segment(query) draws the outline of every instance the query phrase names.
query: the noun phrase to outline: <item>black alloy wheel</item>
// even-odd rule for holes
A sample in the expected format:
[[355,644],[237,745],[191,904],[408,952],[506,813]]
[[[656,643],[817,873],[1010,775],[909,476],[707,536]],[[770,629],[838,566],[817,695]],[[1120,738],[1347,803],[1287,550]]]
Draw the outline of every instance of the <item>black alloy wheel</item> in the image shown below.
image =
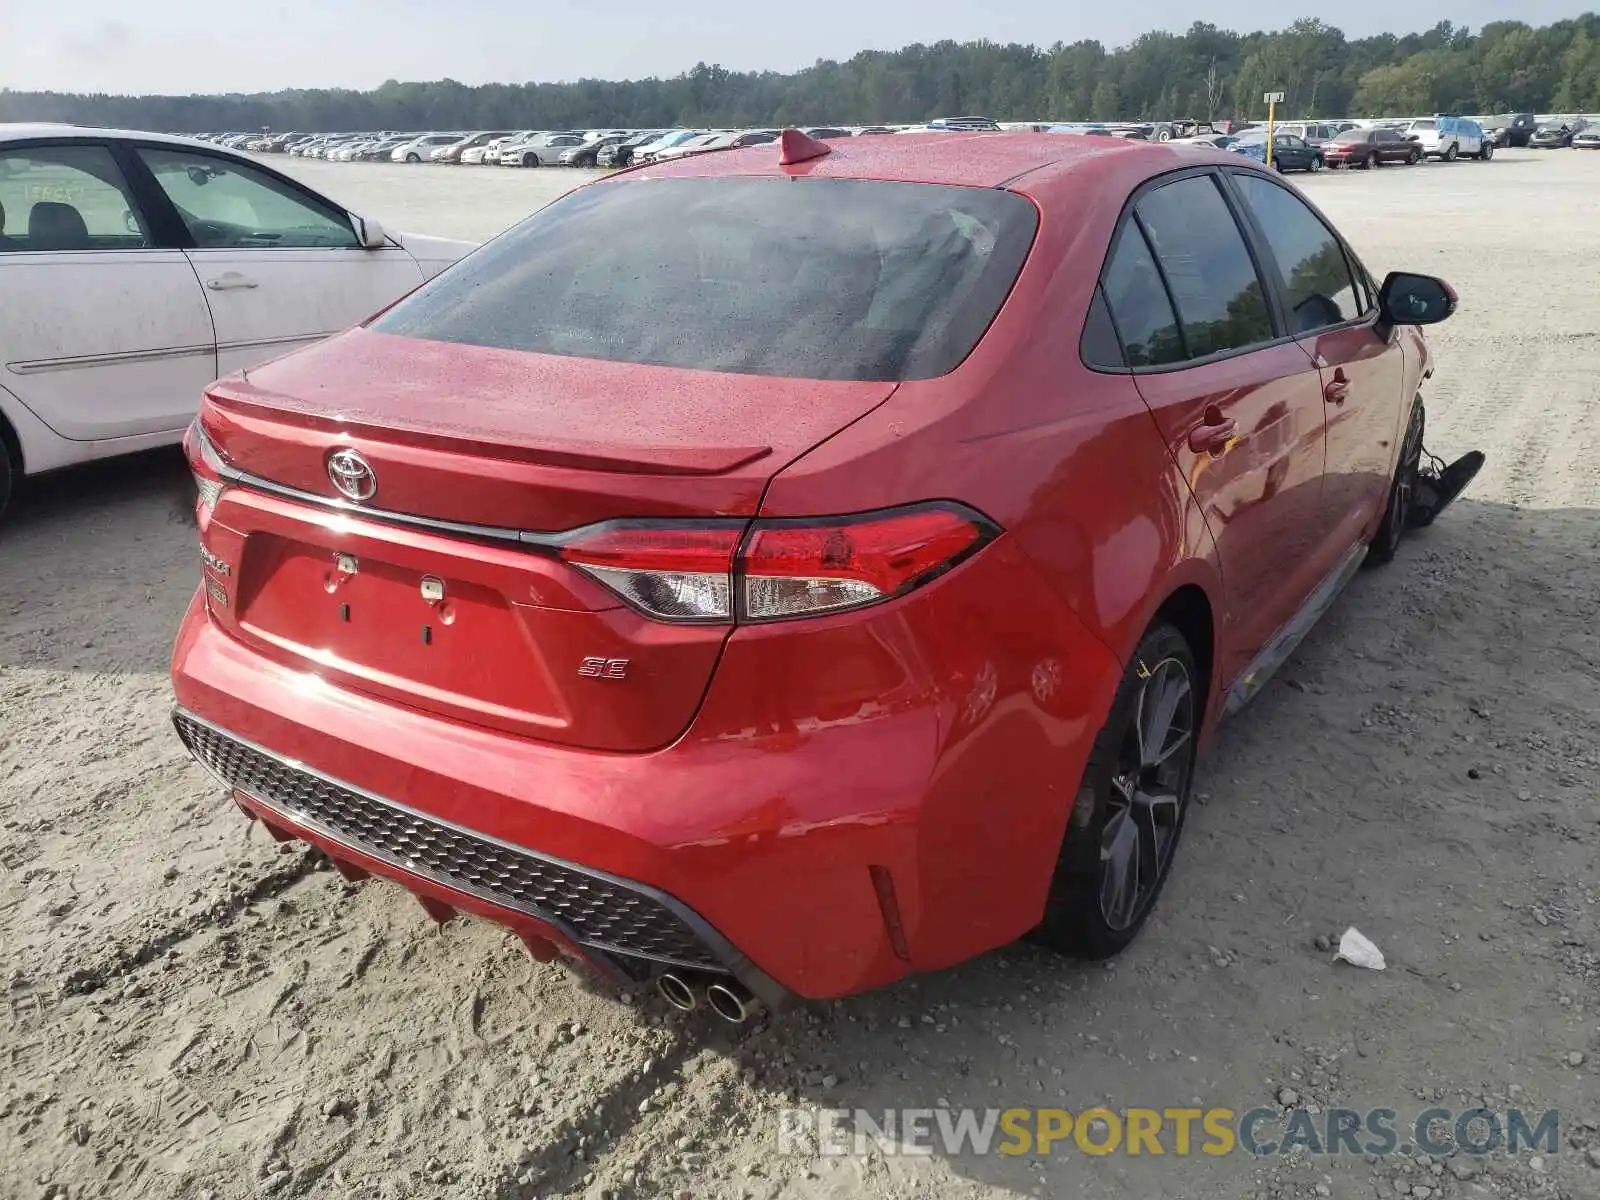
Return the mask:
[[1106,723],[1097,738],[1069,820],[1042,922],[1030,936],[1045,946],[1078,957],[1097,959],[1112,956],[1133,941],[1154,907],[1174,861],[1192,789],[1203,684],[1187,642],[1177,628],[1160,621],[1146,633],[1125,672]]
[[1189,748],[1195,735],[1193,683],[1188,667],[1176,657],[1168,657],[1149,668],[1142,682],[1135,718],[1128,728],[1111,783],[1108,812],[1101,834],[1101,914],[1109,928],[1120,933],[1137,923],[1153,901],[1176,846],[1192,759]]

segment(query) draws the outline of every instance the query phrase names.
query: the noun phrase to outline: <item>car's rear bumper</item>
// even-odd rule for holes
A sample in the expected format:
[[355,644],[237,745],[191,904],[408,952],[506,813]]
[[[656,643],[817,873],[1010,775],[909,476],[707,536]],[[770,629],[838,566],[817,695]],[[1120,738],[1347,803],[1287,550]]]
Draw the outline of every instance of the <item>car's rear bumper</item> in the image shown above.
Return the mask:
[[910,971],[947,966],[1020,936],[1040,918],[1067,816],[1122,666],[1044,586],[1020,552],[1005,538],[934,584],[867,613],[736,630],[691,729],[673,746],[643,755],[588,752],[526,740],[339,688],[259,656],[215,626],[197,594],[174,647],[173,680],[184,738],[244,806],[279,832],[313,841],[347,867],[395,878],[431,903],[500,920],[534,946],[585,959],[609,976],[643,979],[669,966],[734,975],[770,1004],[789,994],[822,999],[878,987]]

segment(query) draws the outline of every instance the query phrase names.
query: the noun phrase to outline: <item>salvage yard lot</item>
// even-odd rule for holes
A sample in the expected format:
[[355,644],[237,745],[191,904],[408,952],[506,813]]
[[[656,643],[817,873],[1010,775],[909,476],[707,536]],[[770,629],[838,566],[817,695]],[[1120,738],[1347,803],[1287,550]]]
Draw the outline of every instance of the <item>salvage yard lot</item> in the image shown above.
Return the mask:
[[[673,1014],[653,996],[594,995],[560,967],[534,964],[501,929],[462,921],[437,929],[397,887],[348,884],[297,845],[281,848],[244,821],[182,750],[168,723],[167,650],[197,576],[188,474],[174,452],[34,481],[0,530],[0,1122],[0,1196],[161,1197],[859,1196],[1299,1197],[1595,1197],[1600,1189],[1600,575],[1600,155],[1510,151],[1492,161],[1324,174],[1301,182],[1379,273],[1402,266],[1443,275],[1462,293],[1459,315],[1429,334],[1439,369],[1428,390],[1430,449],[1447,460],[1481,446],[1490,462],[1466,497],[1383,571],[1364,572],[1206,763],[1175,874],[1145,935],[1119,961],[1091,968],[1020,947],[864,997],[770,1017],[742,1030]],[[1561,1109],[1561,1153],[1490,1162],[1175,1156],[1091,1157],[1063,1142],[1052,1157],[778,1157],[779,1107],[1224,1107],[1240,1111],[1286,1102],[1353,1109]],[[580,173],[278,161],[274,163],[397,230],[486,238],[586,177]],[[1355,924],[1388,955],[1383,974],[1334,965],[1315,942]]]

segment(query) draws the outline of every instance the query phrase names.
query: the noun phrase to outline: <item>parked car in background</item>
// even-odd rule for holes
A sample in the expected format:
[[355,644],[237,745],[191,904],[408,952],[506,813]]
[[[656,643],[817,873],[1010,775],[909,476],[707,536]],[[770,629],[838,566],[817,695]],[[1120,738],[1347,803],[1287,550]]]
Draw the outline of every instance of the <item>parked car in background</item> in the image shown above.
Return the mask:
[[655,154],[654,161],[664,162],[689,155],[708,148],[709,144],[730,131],[716,130],[699,133],[672,146],[661,149]]
[[642,165],[655,161],[656,156],[662,151],[676,146],[692,138],[699,136],[699,131],[690,129],[678,129],[666,133],[636,148],[631,159],[632,165]]
[[562,153],[569,149],[581,148],[586,145],[583,135],[576,132],[538,134],[519,144],[501,150],[499,166],[534,168],[559,165]]
[[928,129],[955,132],[1000,132],[1000,126],[994,119],[982,116],[972,116],[941,117],[928,122]]
[[728,149],[741,149],[751,146],[769,143],[777,140],[780,135],[779,130],[767,129],[753,129],[720,134],[704,147],[705,151]]
[[449,164],[458,164],[461,160],[461,156],[466,150],[486,145],[490,141],[508,136],[509,131],[502,131],[477,132],[460,138],[458,140],[433,150],[429,156],[431,161]]
[[1492,118],[1485,118],[1482,122],[1487,136],[1491,137],[1497,147],[1527,147],[1539,125],[1534,113],[1515,113]]
[[1275,131],[1299,136],[1312,146],[1320,146],[1335,137],[1342,130],[1336,123],[1314,122],[1292,122],[1279,122],[1275,127]]
[[820,140],[836,140],[853,136],[852,132],[847,128],[823,126],[806,128],[802,130],[808,136]]
[[[375,874],[410,887],[440,921],[464,911],[509,925],[538,957],[582,960],[621,991],[654,985],[670,1002],[741,1022],[757,1004],[839,997],[954,964],[1026,936],[1059,953],[1103,960],[1130,946],[1156,906],[1179,849],[1202,749],[1260,690],[1363,564],[1392,559],[1406,531],[1421,465],[1430,350],[1418,327],[1448,318],[1456,297],[1440,279],[1395,273],[1379,285],[1321,212],[1260,166],[1174,152],[1005,134],[853,146],[796,177],[776,151],[705,155],[573,190],[359,329],[208,389],[185,448],[198,482],[199,580],[170,659],[178,736],[244,813],[327,854],[347,879]],[[237,932],[247,955],[274,951],[261,922]]]
[[607,134],[561,151],[557,159],[561,165],[583,168],[597,167],[600,151],[628,140],[631,135],[625,133]]
[[1403,137],[1421,147],[1425,156],[1452,163],[1459,157],[1487,159],[1493,156],[1493,140],[1485,137],[1481,127],[1470,119],[1442,113],[1436,117],[1416,119],[1406,124],[1400,131]]
[[[1281,172],[1299,171],[1320,172],[1326,163],[1323,148],[1312,146],[1296,134],[1275,132],[1272,141],[1272,167]],[[1251,131],[1239,136],[1225,148],[1265,164],[1267,141],[1265,131]]]
[[403,134],[384,138],[369,144],[361,149],[355,156],[355,161],[389,161],[393,151],[411,140],[413,135]]
[[1569,143],[1572,148],[1583,149],[1600,149],[1600,126],[1591,125],[1574,135]]
[[144,133],[56,126],[3,125],[0,131],[0,507],[11,477],[176,442],[193,415],[194,399],[209,381],[340,331],[378,311],[473,248],[469,243],[393,233],[257,160],[208,142]]
[[1396,129],[1358,128],[1343,131],[1321,147],[1326,164],[1335,168],[1348,166],[1360,169],[1366,169],[1392,163],[1416,164],[1422,161],[1423,152],[1420,146],[1404,138]]
[[1081,137],[1111,137],[1111,130],[1096,122],[1072,121],[1065,121],[1058,125],[1052,125],[1044,131],[1048,133],[1074,133]]
[[596,165],[603,168],[619,168],[631,165],[635,152],[641,147],[648,145],[657,140],[663,135],[663,131],[656,130],[641,132],[613,145],[602,147],[597,151]]
[[426,161],[435,149],[450,145],[459,140],[461,136],[459,133],[430,133],[417,136],[410,141],[394,149],[391,153],[391,161],[415,164]]
[[502,152],[509,147],[517,144],[528,137],[532,136],[533,131],[524,130],[508,134],[492,140],[484,145],[481,160],[482,165],[499,165]]
[[1528,144],[1530,148],[1546,149],[1570,147],[1575,137],[1589,128],[1589,123],[1581,118],[1560,118],[1540,125],[1531,137]]
[[1196,136],[1174,139],[1172,144],[1179,145],[1200,145],[1218,149],[1227,149],[1240,139],[1237,135],[1218,133],[1210,133]]

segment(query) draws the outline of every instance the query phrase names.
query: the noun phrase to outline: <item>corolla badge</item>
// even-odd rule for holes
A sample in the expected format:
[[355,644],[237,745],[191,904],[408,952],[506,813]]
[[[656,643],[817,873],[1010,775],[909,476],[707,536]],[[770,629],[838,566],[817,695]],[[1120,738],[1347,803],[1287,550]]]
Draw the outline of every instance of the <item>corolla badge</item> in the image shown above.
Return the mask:
[[353,501],[362,502],[371,499],[377,491],[377,479],[374,470],[360,453],[352,449],[342,449],[331,454],[327,461],[327,473],[331,483],[340,494]]

